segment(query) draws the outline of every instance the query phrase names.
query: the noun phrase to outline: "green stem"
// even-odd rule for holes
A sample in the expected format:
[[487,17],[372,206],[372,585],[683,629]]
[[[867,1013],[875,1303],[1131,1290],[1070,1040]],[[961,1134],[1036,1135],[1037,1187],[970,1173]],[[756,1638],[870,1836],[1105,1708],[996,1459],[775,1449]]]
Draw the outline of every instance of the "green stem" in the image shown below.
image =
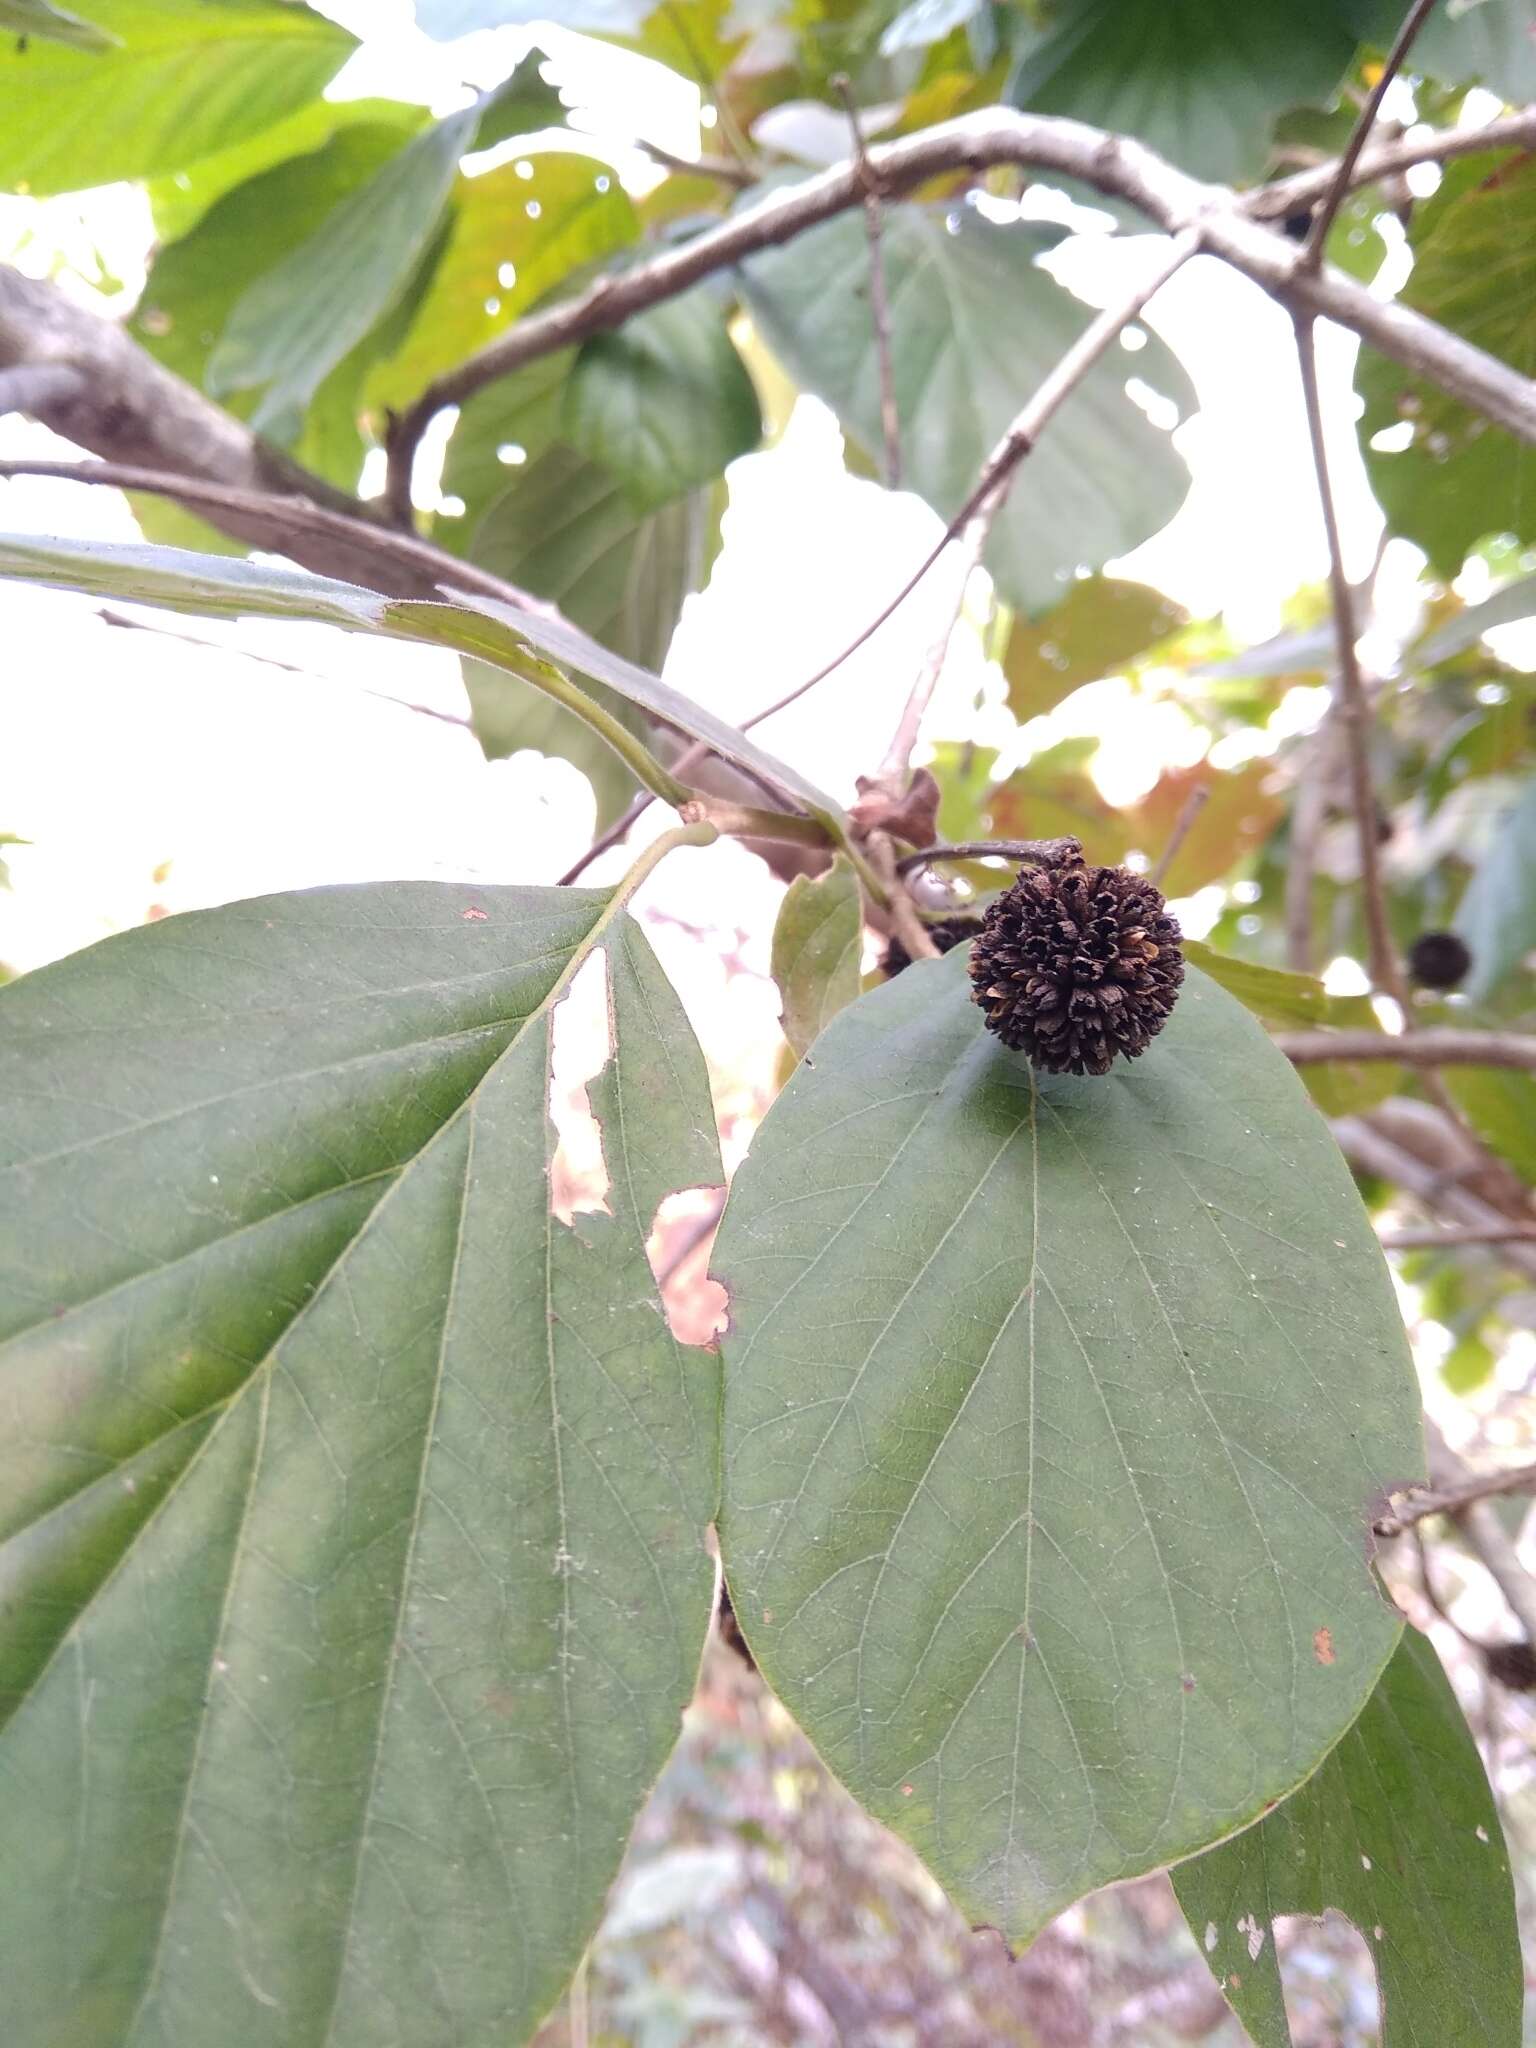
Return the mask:
[[[571,711],[617,753],[643,787],[675,808],[688,801],[694,792],[659,761],[636,735],[553,664],[511,642],[509,635],[497,631],[495,619],[464,611],[455,613],[453,647],[520,679]],[[390,606],[392,624],[409,629],[426,606],[407,601]],[[427,628],[410,636],[442,645],[444,637],[435,619],[429,619]]]

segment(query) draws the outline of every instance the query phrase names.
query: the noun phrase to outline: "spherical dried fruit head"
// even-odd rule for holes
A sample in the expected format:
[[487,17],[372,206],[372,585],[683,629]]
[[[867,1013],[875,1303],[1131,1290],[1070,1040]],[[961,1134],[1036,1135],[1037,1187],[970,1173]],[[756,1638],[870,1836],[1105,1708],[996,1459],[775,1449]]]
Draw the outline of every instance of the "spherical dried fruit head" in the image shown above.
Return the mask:
[[1439,931],[1421,934],[1414,942],[1409,955],[1409,966],[1413,979],[1422,986],[1433,989],[1453,989],[1464,979],[1472,964],[1472,957],[1464,941],[1455,932]]
[[[967,912],[940,919],[926,926],[928,934],[942,955],[975,937],[982,927],[979,913]],[[903,971],[912,964],[912,957],[899,938],[893,935],[888,941],[880,962],[881,972],[889,978]]]
[[989,906],[969,961],[973,998],[983,1009],[987,1027],[1043,1071],[1103,1075],[1118,1057],[1137,1058],[1166,1023],[1184,976],[1180,931],[1154,884],[1122,867],[1092,867],[1077,859],[1057,866],[1025,869],[1012,887]]

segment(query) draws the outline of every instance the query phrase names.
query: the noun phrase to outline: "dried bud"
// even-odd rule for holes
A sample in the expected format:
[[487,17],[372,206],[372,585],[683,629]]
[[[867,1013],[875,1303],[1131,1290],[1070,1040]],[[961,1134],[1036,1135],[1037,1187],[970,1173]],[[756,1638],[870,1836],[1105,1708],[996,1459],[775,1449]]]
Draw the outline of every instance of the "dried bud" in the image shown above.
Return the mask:
[[1424,987],[1435,989],[1453,989],[1462,981],[1472,965],[1471,954],[1463,940],[1452,931],[1423,933],[1415,940],[1409,954],[1409,967],[1414,980]]
[[1178,924],[1167,915],[1163,896],[1149,881],[1122,868],[1098,868],[1075,862],[1023,871],[1013,887],[989,906],[969,964],[975,1001],[985,1010],[987,1026],[1044,1071],[1103,1075],[1117,1056],[1138,1057],[1162,1028],[1174,1004],[1184,973]]
[[[981,917],[974,913],[959,913],[927,925],[928,934],[942,954],[975,937],[981,928]],[[911,956],[899,938],[893,935],[888,942],[880,963],[881,972],[889,979],[911,965]]]

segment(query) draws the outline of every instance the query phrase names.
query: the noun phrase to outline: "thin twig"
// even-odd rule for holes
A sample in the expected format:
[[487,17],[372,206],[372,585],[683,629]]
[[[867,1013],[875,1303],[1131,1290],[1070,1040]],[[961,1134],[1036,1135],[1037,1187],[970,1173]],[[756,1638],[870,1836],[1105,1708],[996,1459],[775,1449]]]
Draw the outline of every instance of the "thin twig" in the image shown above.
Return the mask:
[[940,951],[920,917],[899,872],[893,845],[887,834],[872,831],[867,843],[871,863],[884,886],[891,923],[895,933],[911,959],[940,957]]
[[706,795],[694,795],[675,806],[683,823],[710,823],[723,835],[779,841],[827,848],[829,844],[826,828],[818,821],[806,815],[752,807]]
[[1315,477],[1328,550],[1328,569],[1341,696],[1340,710],[1347,751],[1353,811],[1356,822],[1363,904],[1368,938],[1369,970],[1373,984],[1396,999],[1406,1021],[1410,1013],[1410,997],[1391,937],[1379,854],[1377,806],[1369,758],[1371,711],[1356,650],[1353,592],[1345,571],[1335,502],[1329,471],[1317,374],[1314,322],[1310,315],[1298,315],[1294,321],[1300,374]]
[[868,253],[870,309],[878,370],[885,482],[890,489],[899,487],[901,476],[900,432],[882,240],[881,191],[879,180],[871,168],[857,106],[848,76],[839,73],[829,82],[843,104],[848,117],[853,149],[853,160],[864,195],[863,205]]
[[[1490,1238],[1516,1218],[1476,1190],[1463,1184],[1459,1175],[1439,1161],[1423,1157],[1399,1136],[1390,1136],[1368,1116],[1334,1118],[1330,1128],[1349,1162],[1358,1170],[1385,1178],[1414,1196],[1432,1214],[1441,1214],[1461,1224],[1489,1231]],[[1536,1248],[1521,1241],[1506,1241],[1499,1246],[1502,1264],[1536,1280]]]
[[[1374,147],[1357,161],[1349,180],[1352,190],[1390,179],[1422,164],[1438,164],[1471,154],[1510,148],[1523,149],[1536,145],[1536,108],[1527,107],[1480,126],[1445,130]],[[1338,162],[1332,159],[1264,185],[1245,197],[1244,206],[1251,218],[1264,221],[1289,218],[1316,205],[1337,182]]]
[[976,513],[960,538],[960,555],[955,602],[938,634],[930,642],[906,700],[879,772],[879,779],[895,792],[904,785],[921,725],[946,664],[949,650],[963,618],[966,593],[973,573],[978,566],[991,527],[992,509],[1001,499],[993,499],[992,505]]
[[[1227,190],[1192,179],[1143,145],[1072,120],[998,107],[965,115],[869,149],[869,160],[886,196],[895,198],[940,175],[1008,164],[1069,175],[1132,204],[1166,234],[1198,226],[1205,246],[1285,303],[1328,316],[1523,439],[1536,440],[1536,383],[1398,302],[1384,301],[1339,272],[1300,270],[1301,248],[1262,225],[1263,193],[1242,201]],[[414,454],[432,418],[529,362],[602,332],[769,247],[779,246],[864,200],[857,168],[851,161],[745,205],[715,227],[524,318],[470,358],[435,379],[394,423],[389,436],[389,503],[408,508]],[[1518,116],[1362,158],[1356,177],[1482,149],[1522,147],[1536,140],[1536,109]],[[1302,175],[1317,198],[1329,189],[1336,172],[1327,167]]]
[[840,667],[870,639],[912,595],[948,547],[995,495],[1004,495],[1015,470],[1032,450],[1048,422],[1129,323],[1161,287],[1200,248],[1200,233],[1192,227],[1176,237],[1157,266],[1128,298],[1098,314],[1043,380],[987,458],[978,481],[927,557],[880,612],[832,659],[757,715],[761,719],[788,707]]
[[1536,1036],[1454,1029],[1426,1029],[1400,1035],[1366,1031],[1328,1030],[1275,1034],[1272,1042],[1296,1064],[1327,1062],[1382,1061],[1416,1067],[1477,1066],[1519,1069],[1536,1072]]
[[691,159],[678,155],[646,138],[635,138],[635,147],[663,168],[675,173],[705,177],[727,184],[738,190],[744,189],[756,181],[756,175],[748,166],[731,158],[709,155]]
[[1185,801],[1162,854],[1150,872],[1149,879],[1155,885],[1160,886],[1210,797],[1210,788],[1207,784],[1196,786]]
[[998,839],[937,845],[904,856],[896,862],[896,873],[903,875],[934,863],[983,858],[999,858],[1021,863],[1051,865],[1082,855],[1081,842],[1073,836],[1049,839],[1029,840]]
[[1350,191],[1357,165],[1374,128],[1380,106],[1409,49],[1435,6],[1437,0],[1413,0],[1361,111],[1344,152],[1335,169],[1333,181],[1315,212],[1302,253],[1302,268],[1313,273],[1320,268],[1328,236],[1340,207]]
[[1530,1225],[1510,1224],[1506,1226],[1438,1226],[1410,1227],[1378,1234],[1382,1249],[1399,1251],[1455,1247],[1536,1243],[1536,1220]]

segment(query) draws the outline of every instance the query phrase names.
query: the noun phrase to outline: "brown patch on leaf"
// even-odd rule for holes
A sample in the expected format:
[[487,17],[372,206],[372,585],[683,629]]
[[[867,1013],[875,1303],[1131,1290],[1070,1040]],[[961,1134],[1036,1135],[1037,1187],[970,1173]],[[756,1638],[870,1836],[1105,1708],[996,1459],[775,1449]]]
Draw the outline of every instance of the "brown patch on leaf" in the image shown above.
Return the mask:
[[1335,1661],[1335,1652],[1331,1630],[1324,1625],[1314,1632],[1313,1643],[1314,1656],[1320,1665],[1332,1665]]

